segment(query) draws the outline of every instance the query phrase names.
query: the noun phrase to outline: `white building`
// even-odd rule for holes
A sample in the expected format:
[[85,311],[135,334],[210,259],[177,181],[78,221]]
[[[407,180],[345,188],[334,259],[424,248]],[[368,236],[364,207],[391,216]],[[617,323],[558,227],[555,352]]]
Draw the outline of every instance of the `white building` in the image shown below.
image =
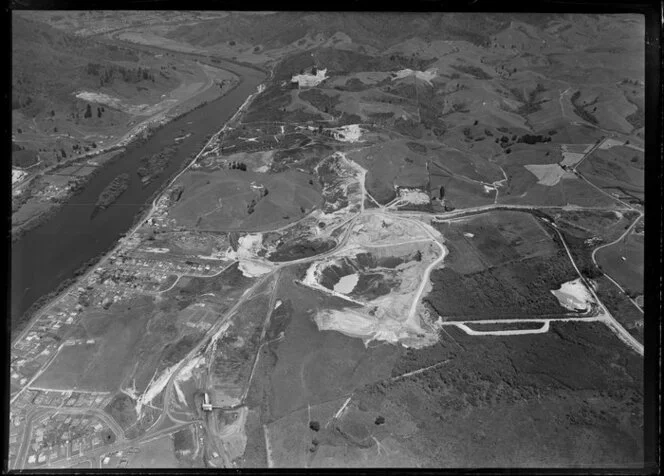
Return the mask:
[[212,411],[212,406],[209,400],[208,394],[206,391],[204,394],[204,402],[202,405],[203,412],[204,411]]

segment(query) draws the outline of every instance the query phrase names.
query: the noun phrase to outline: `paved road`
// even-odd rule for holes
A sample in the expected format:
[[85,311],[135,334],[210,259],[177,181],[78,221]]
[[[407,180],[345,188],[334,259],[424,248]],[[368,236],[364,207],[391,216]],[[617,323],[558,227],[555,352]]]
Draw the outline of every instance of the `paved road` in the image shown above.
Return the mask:
[[[614,333],[630,347],[643,357],[644,354],[644,349],[642,344],[640,343],[617,321],[603,304],[595,292],[592,286],[586,284],[586,287],[590,292],[595,300],[601,308],[604,319],[604,321]],[[586,280],[579,270],[575,262],[563,236],[560,232],[555,224],[553,224],[554,230],[557,232],[570,260],[574,267],[578,275],[585,284]]]

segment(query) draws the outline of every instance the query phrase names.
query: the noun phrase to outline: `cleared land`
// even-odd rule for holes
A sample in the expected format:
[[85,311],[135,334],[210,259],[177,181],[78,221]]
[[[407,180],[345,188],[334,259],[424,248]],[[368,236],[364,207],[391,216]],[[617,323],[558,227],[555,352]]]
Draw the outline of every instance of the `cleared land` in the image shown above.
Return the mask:
[[[594,263],[592,251],[621,237],[638,216],[643,196],[643,20],[628,16],[476,14],[342,14],[157,12],[54,14],[35,13],[56,29],[50,38],[93,37],[101,62],[110,44],[132,47],[112,54],[137,56],[146,63],[137,86],[155,70],[155,92],[176,96],[137,101],[146,92],[117,83],[85,88],[77,100],[101,105],[75,124],[84,134],[129,114],[147,113],[204,88],[219,57],[258,64],[274,72],[242,112],[208,143],[195,162],[160,198],[139,230],[124,238],[111,266],[68,296],[61,316],[39,320],[37,356],[12,360],[13,407],[12,418],[37,406],[30,380],[53,355],[41,352],[68,342],[34,383],[44,388],[108,390],[102,409],[121,426],[136,451],[119,444],[130,467],[615,467],[634,468],[643,463],[643,350],[629,335],[643,343],[643,313]],[[595,254],[603,270],[632,293],[642,292],[642,226]],[[33,185],[44,196],[91,172],[91,164],[71,163]],[[44,120],[20,116],[31,107],[26,98],[14,112],[26,127],[15,131],[14,154]],[[13,347],[30,356],[35,340]],[[174,142],[186,140],[188,131],[182,130]],[[203,412],[205,398],[215,407]],[[85,60],[86,46],[76,43]]]

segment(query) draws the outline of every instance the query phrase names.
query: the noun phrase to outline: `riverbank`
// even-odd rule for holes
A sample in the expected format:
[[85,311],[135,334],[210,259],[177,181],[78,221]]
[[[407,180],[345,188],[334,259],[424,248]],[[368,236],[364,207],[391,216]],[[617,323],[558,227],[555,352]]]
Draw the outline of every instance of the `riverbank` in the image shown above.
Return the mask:
[[[60,274],[66,273],[70,275],[70,279],[62,279],[52,289],[40,296],[22,313],[12,315],[13,324],[12,339],[28,326],[30,321],[39,316],[46,307],[52,305],[56,296],[68,292],[68,288],[75,284],[79,279],[83,279],[88,275],[92,268],[100,265],[121,246],[118,239],[134,234],[150,217],[158,198],[177,178],[181,174],[195,162],[207,145],[226,129],[227,125],[234,120],[239,112],[243,111],[248,101],[257,94],[252,85],[260,84],[259,75],[247,76],[250,81],[239,94],[245,94],[247,87],[251,87],[251,93],[238,108],[240,99],[237,94],[231,98],[221,98],[209,107],[213,110],[227,112],[232,112],[224,104],[229,101],[234,102],[236,106],[231,106],[236,113],[226,121],[220,130],[193,141],[180,152],[192,154],[183,159],[178,159],[160,180],[160,182],[147,187],[141,192],[143,188],[139,187],[131,193],[147,194],[148,199],[141,199],[142,204],[135,212],[131,212],[131,225],[129,231],[124,233],[120,232],[110,245],[105,247],[98,247],[99,251],[92,257],[84,261],[78,266],[72,267],[68,270],[60,270]],[[134,205],[128,208],[126,204],[119,204],[115,209],[111,207],[106,213],[121,217],[124,222],[127,217],[127,209],[136,205],[134,200]],[[136,166],[137,160],[131,161],[135,157],[140,157],[149,150],[156,151],[160,148],[153,143],[146,146],[146,150],[134,151],[134,157],[127,157],[128,161]],[[213,112],[205,113],[201,111],[196,119],[186,123],[189,124],[205,120],[211,125],[210,117],[219,117],[218,113]],[[112,238],[98,228],[95,232],[108,240]],[[103,219],[110,220],[114,217],[102,216],[101,226],[105,225]],[[193,125],[189,132],[195,135],[198,130]],[[58,225],[69,231],[70,227],[62,223]],[[203,146],[197,145],[201,139],[205,140]],[[130,202],[132,198],[128,197],[122,201]],[[11,294],[18,293],[23,289],[19,288]],[[23,279],[28,286],[31,280]],[[173,124],[172,129],[176,129],[179,124]],[[243,73],[234,72],[241,78]],[[239,83],[234,89],[240,87]],[[63,242],[67,237],[62,237]],[[173,134],[174,138],[179,134]],[[158,144],[160,138],[156,138]],[[29,278],[29,273],[25,273]]]
[[[19,240],[26,234],[46,222],[73,198],[84,189],[86,184],[100,173],[104,167],[121,157],[124,151],[122,147],[107,150],[106,154],[110,154],[117,153],[106,159],[102,165],[98,166],[92,171],[84,176],[76,177],[76,184],[62,197],[55,201],[49,202],[47,208],[19,224],[14,223],[14,213],[18,213],[20,209],[12,213],[11,242],[13,243]],[[78,165],[85,161],[86,156],[78,159],[55,169],[55,171],[69,167]],[[30,180],[35,180],[47,174],[33,176]],[[34,186],[34,184],[29,184],[28,187]]]
[[[83,190],[88,183],[113,161],[120,160],[126,155],[132,153],[134,149],[140,147],[146,142],[157,132],[168,125],[201,108],[232,93],[243,82],[242,78],[238,75],[238,81],[213,100],[203,101],[195,106],[168,118],[168,120],[156,124],[152,124],[139,135],[134,136],[132,140],[124,146],[113,145],[105,149],[79,156],[53,166],[32,177],[29,181],[35,180],[39,177],[54,173],[65,168],[74,166],[88,160],[102,156],[120,150],[120,153],[113,156],[87,175],[78,178],[78,183],[66,195],[56,202],[51,202],[47,208],[19,225],[12,224],[11,235],[11,242],[13,243],[19,240],[27,233],[37,228],[49,220],[65,205],[74,197]],[[28,188],[33,185],[25,184]]]

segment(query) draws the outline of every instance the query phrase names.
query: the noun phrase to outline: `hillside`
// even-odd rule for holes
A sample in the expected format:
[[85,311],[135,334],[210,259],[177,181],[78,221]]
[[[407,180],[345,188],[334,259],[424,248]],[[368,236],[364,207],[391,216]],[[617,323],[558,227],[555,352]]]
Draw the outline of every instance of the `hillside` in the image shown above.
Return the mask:
[[[640,468],[650,456],[643,428],[649,421],[644,406],[645,270],[644,20],[635,15],[316,13],[56,12],[38,15],[62,34],[134,50],[137,60],[103,59],[83,67],[99,84],[85,83],[85,100],[105,100],[137,122],[141,111],[131,97],[132,81],[145,81],[162,60],[177,83],[181,64],[233,67],[244,80],[226,97],[167,126],[122,159],[133,165],[130,189],[123,173],[93,197],[101,205],[119,199],[98,216],[127,215],[129,202],[148,203],[148,211],[89,272],[41,312],[12,346],[13,429],[10,460],[16,470],[79,465],[93,459],[103,467],[399,467]],[[46,457],[50,443],[79,431],[76,421],[56,420],[65,405],[66,413],[94,413],[111,427],[97,446]],[[131,196],[167,174],[173,178],[144,202]],[[166,166],[176,153],[187,166],[169,175]],[[140,64],[137,76],[107,71]],[[16,143],[13,149],[27,161],[30,150]],[[52,186],[43,183],[42,197],[52,196]],[[37,275],[46,260],[34,259]],[[71,226],[85,240],[87,229]],[[67,207],[78,219],[82,208]],[[86,395],[99,395],[94,407]],[[91,237],[102,228],[91,223]]]
[[47,164],[102,145],[106,146],[141,122],[165,111],[207,89],[213,82],[209,72],[193,62],[172,57],[168,58],[132,49],[126,46],[82,37],[18,15],[12,15],[13,40],[12,45],[12,129],[14,142],[25,149],[39,154],[41,160]]

